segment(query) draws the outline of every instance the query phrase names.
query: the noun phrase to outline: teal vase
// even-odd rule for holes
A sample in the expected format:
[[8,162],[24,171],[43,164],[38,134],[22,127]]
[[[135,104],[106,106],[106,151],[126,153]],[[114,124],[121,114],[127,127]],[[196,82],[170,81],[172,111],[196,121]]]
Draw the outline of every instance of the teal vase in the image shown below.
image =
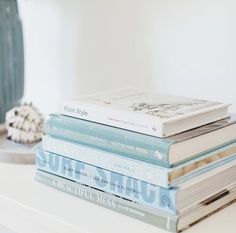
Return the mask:
[[19,104],[24,92],[24,60],[23,41],[23,37],[22,26],[20,18],[19,19],[17,0],[0,0],[0,123],[3,123],[5,120],[5,113],[13,107]]

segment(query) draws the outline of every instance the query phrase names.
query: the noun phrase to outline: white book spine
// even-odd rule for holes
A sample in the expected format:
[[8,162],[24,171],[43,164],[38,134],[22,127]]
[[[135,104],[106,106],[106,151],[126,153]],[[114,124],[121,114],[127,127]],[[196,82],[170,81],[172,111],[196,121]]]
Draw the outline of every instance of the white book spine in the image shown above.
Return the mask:
[[66,141],[57,139],[47,136],[43,137],[42,145],[44,150],[70,158],[76,160],[86,163],[108,170],[146,182],[159,186],[166,188],[170,187],[169,186],[168,177],[168,173],[170,169],[128,158],[115,154],[106,152],[71,142]]
[[67,103],[63,103],[59,108],[60,113],[69,116],[86,120],[108,125],[133,131],[153,136],[164,137],[163,124],[161,120],[158,120],[151,116],[146,115],[142,114],[138,114],[134,112],[125,112],[121,110],[108,108],[100,105],[95,105],[83,103],[76,102],[76,103],[71,102]]

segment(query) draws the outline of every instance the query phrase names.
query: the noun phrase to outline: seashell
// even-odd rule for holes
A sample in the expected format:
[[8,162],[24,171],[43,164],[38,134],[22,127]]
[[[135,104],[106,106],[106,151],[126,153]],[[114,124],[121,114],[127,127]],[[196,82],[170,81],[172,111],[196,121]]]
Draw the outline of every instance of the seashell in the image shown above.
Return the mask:
[[211,157],[211,162],[214,162],[220,159],[221,159],[220,155],[216,154],[218,155],[213,155],[215,156]]
[[196,163],[192,163],[194,164],[190,164],[186,166],[183,168],[184,172],[184,174],[186,174],[190,172],[191,172],[196,169],[197,165]]
[[199,168],[207,165],[208,163],[204,161],[200,161],[196,163],[196,167]]
[[207,163],[211,163],[211,157],[209,157],[202,160],[203,161]]
[[175,171],[172,171],[169,176],[169,180],[172,181],[184,175],[184,171],[183,168],[181,169],[179,169]]
[[41,140],[44,132],[44,121],[42,116],[36,108],[31,104],[25,104],[23,105],[18,107],[14,107],[13,109],[6,113],[6,125],[8,133],[8,139],[20,143],[33,143],[38,141]]

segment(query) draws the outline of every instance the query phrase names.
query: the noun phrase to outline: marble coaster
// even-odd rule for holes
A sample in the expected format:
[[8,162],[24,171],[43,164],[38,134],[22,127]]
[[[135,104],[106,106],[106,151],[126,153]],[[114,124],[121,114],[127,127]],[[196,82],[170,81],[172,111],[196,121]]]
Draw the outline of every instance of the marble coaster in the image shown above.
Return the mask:
[[6,129],[5,124],[0,124],[0,135],[6,131]]
[[4,133],[0,133],[0,161],[3,162],[12,163],[27,164],[31,164],[35,163],[35,151],[36,145],[37,147],[39,143],[29,144],[24,144],[16,143],[7,139],[7,135],[5,131]]

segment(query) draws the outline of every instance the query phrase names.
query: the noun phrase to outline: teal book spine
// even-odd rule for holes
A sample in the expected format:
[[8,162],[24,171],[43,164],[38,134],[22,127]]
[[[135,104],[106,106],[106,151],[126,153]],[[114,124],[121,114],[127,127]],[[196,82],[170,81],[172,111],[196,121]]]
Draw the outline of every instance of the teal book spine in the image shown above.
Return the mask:
[[148,183],[117,173],[76,160],[64,157],[50,152],[44,151],[40,148],[36,148],[36,165],[37,169],[42,170],[49,173],[60,176],[85,185],[119,196],[128,200],[143,204],[157,210],[161,210],[175,215],[178,211],[176,209],[176,193],[178,190],[178,188],[167,189]]
[[142,161],[149,163],[166,167],[170,167],[168,156],[169,152],[169,146],[176,141],[169,139],[163,139],[156,137],[134,132],[109,126],[84,120],[78,119],[57,114],[51,114],[48,118],[46,124],[46,134],[52,136],[64,139],[72,140],[72,141],[89,146],[95,147],[98,149],[104,150],[108,152],[115,153],[119,154],[119,155]]
[[147,209],[144,205],[140,204],[120,198],[114,195],[80,184],[58,176],[53,175],[49,173],[37,170],[35,177],[36,180],[41,183],[49,186],[55,189],[74,196],[98,205],[114,211],[136,219],[155,226],[162,228],[171,232],[177,232],[178,216],[167,214],[162,211]]

